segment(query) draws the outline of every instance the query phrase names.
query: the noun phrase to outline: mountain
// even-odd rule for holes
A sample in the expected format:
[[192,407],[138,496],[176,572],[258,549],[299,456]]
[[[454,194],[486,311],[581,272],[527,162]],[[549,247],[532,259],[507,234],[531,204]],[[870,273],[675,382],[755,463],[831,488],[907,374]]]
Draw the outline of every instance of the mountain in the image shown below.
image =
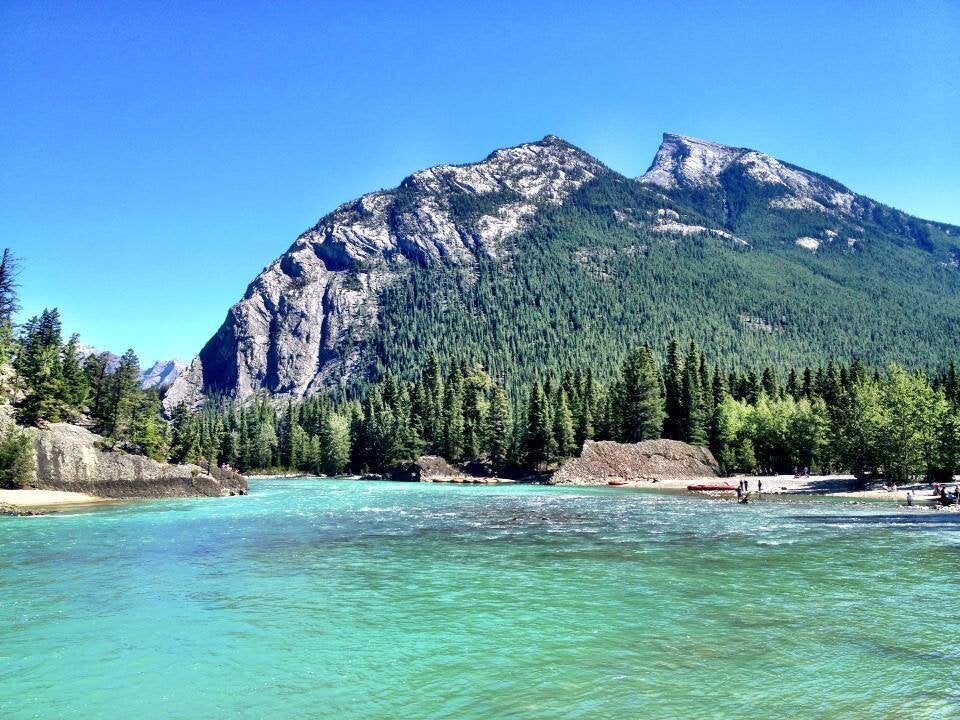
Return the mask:
[[111,373],[116,370],[121,357],[109,351],[105,351],[83,343],[77,343],[77,355],[81,362],[91,355],[106,355],[106,370]]
[[158,361],[152,366],[141,373],[140,380],[140,386],[144,389],[155,387],[160,388],[164,388],[172,385],[175,380],[187,365],[186,363],[177,359],[165,361]]
[[480,361],[507,382],[541,376],[578,364],[607,375],[631,345],[646,341],[661,349],[671,335],[704,344],[714,357],[751,365],[781,362],[814,363],[827,356],[928,365],[959,355],[960,228],[913,217],[856,194],[835,181],[752,150],[667,133],[647,174],[629,179],[556,136],[495,152],[477,164],[433,167],[405,178],[397,188],[367,194],[322,218],[252,282],[221,327],[167,392],[167,409],[217,393],[243,399],[259,391],[295,398],[340,387],[352,389],[388,370],[407,376],[421,367],[428,352]]
[[[149,368],[141,371],[139,379],[140,387],[144,389],[155,387],[160,389],[168,387],[173,384],[177,377],[188,365],[182,361],[176,359],[164,361],[157,361]],[[120,361],[120,357],[114,353],[102,350],[83,343],[77,343],[77,357],[82,361],[91,355],[107,355],[106,369],[109,373],[115,371]]]

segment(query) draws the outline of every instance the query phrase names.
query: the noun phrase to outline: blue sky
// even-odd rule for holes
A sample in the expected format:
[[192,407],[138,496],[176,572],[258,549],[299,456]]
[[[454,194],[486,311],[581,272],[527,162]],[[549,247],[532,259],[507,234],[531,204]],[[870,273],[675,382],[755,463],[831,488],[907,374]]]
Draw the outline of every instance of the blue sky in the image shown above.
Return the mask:
[[57,3],[5,0],[0,4],[0,240],[23,257],[22,317],[58,305],[66,327],[89,343],[121,352],[132,345],[144,361],[195,355],[257,272],[332,207],[367,191],[394,186],[406,175],[429,165],[478,160],[494,149],[557,133],[623,173],[637,176],[647,168],[665,130],[762,150],[838,179],[855,190],[920,216],[960,224],[960,3],[480,2],[121,2]]

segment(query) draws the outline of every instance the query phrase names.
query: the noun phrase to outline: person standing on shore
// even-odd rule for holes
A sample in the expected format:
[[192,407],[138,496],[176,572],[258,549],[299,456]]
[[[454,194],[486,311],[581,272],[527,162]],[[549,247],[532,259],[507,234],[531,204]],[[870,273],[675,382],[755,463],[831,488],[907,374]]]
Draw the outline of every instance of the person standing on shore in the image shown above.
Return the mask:
[[907,507],[912,506],[913,496],[912,490],[908,490],[906,494]]
[[758,494],[761,494],[762,492],[762,479],[759,479],[758,477],[758,491],[757,489]]

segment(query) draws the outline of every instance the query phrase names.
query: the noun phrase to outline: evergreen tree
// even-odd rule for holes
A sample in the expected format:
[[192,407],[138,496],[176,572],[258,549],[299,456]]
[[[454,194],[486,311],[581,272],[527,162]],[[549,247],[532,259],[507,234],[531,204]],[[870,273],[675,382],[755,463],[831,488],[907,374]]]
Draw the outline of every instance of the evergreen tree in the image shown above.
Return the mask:
[[496,386],[493,391],[492,399],[487,417],[486,438],[486,448],[488,457],[495,471],[502,471],[506,466],[509,459],[511,426],[510,417],[510,410],[506,394],[501,387]]
[[696,346],[692,342],[684,365],[681,388],[682,406],[682,439],[696,445],[707,445],[709,441],[708,429],[710,417],[706,396],[705,388],[701,384],[699,368],[700,364]]
[[524,447],[525,460],[530,467],[539,468],[553,459],[555,452],[554,443],[552,414],[547,397],[539,384],[535,382],[530,394],[527,413],[526,431]]
[[78,353],[79,337],[74,333],[63,350],[62,369],[62,393],[61,400],[71,418],[75,419],[86,408],[89,391],[89,382],[79,359]]
[[132,415],[130,436],[132,442],[144,454],[160,462],[164,462],[168,459],[170,451],[169,441],[165,431],[167,426],[162,420],[160,415],[161,409],[159,395],[155,387],[139,395],[139,402],[135,402]]
[[643,440],[659,438],[664,426],[664,399],[661,395],[660,383],[652,353],[649,347],[643,346],[632,353],[624,363],[622,384],[618,386],[618,397],[620,427],[619,436],[624,442],[638,442]]
[[116,368],[107,381],[106,401],[101,424],[97,427],[101,433],[116,440],[129,440],[135,406],[139,399],[139,385],[140,367],[138,358],[132,349],[128,349],[121,358]]
[[576,447],[572,414],[570,410],[566,392],[560,388],[558,392],[553,415],[553,443],[557,453],[560,458],[570,457],[576,453]]
[[682,395],[683,373],[684,360],[680,355],[678,338],[672,337],[668,345],[664,375],[664,403],[665,417],[663,431],[664,437],[672,439],[681,439],[684,434],[684,411]]
[[58,309],[45,309],[40,316],[31,317],[24,326],[20,352],[17,356],[15,366],[23,386],[24,396],[20,406],[20,413],[27,422],[36,423],[41,420],[58,422],[62,419],[63,401],[63,382],[61,357],[61,324]]
[[458,462],[463,459],[465,436],[465,431],[463,410],[464,390],[464,381],[460,368],[455,368],[447,380],[445,390],[442,410],[443,434],[443,456],[452,462]]

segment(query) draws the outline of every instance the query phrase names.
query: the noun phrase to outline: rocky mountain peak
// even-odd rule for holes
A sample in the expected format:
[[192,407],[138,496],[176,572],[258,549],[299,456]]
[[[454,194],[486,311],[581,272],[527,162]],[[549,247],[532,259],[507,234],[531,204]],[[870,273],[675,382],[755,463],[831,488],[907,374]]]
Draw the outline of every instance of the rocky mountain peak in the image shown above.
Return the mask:
[[549,135],[539,141],[496,150],[480,162],[462,165],[439,165],[415,173],[401,182],[401,188],[413,188],[435,194],[450,192],[465,192],[478,195],[500,192],[513,193],[520,199],[534,201],[561,202],[571,190],[609,170],[589,154],[553,135]]
[[669,189],[679,186],[694,186],[717,185],[719,176],[728,166],[750,150],[743,148],[737,148],[686,136],[668,133],[664,133],[662,142],[650,167],[639,181]]
[[412,266],[450,265],[469,266],[481,258],[499,258],[505,239],[517,233],[544,205],[559,205],[577,189],[610,170],[591,155],[550,134],[539,141],[497,150],[479,162],[461,165],[437,165],[406,177],[397,188],[371,193],[340,206],[300,236],[284,255],[269,265],[249,286],[243,299],[230,310],[222,328],[173,384],[165,400],[168,410],[183,402],[195,405],[210,387],[244,398],[265,387],[275,394],[301,395],[332,385],[356,371],[361,358],[353,351],[345,351],[347,337],[360,337],[376,322],[378,293]]
[[767,194],[772,196],[770,207],[784,209],[837,210],[849,213],[856,196],[845,187],[830,179],[779,160],[767,154],[747,148],[735,147],[681,135],[665,133],[659,149],[648,171],[638,181],[665,189],[681,189],[708,190],[712,188],[723,188],[732,174],[760,186],[767,186]]

